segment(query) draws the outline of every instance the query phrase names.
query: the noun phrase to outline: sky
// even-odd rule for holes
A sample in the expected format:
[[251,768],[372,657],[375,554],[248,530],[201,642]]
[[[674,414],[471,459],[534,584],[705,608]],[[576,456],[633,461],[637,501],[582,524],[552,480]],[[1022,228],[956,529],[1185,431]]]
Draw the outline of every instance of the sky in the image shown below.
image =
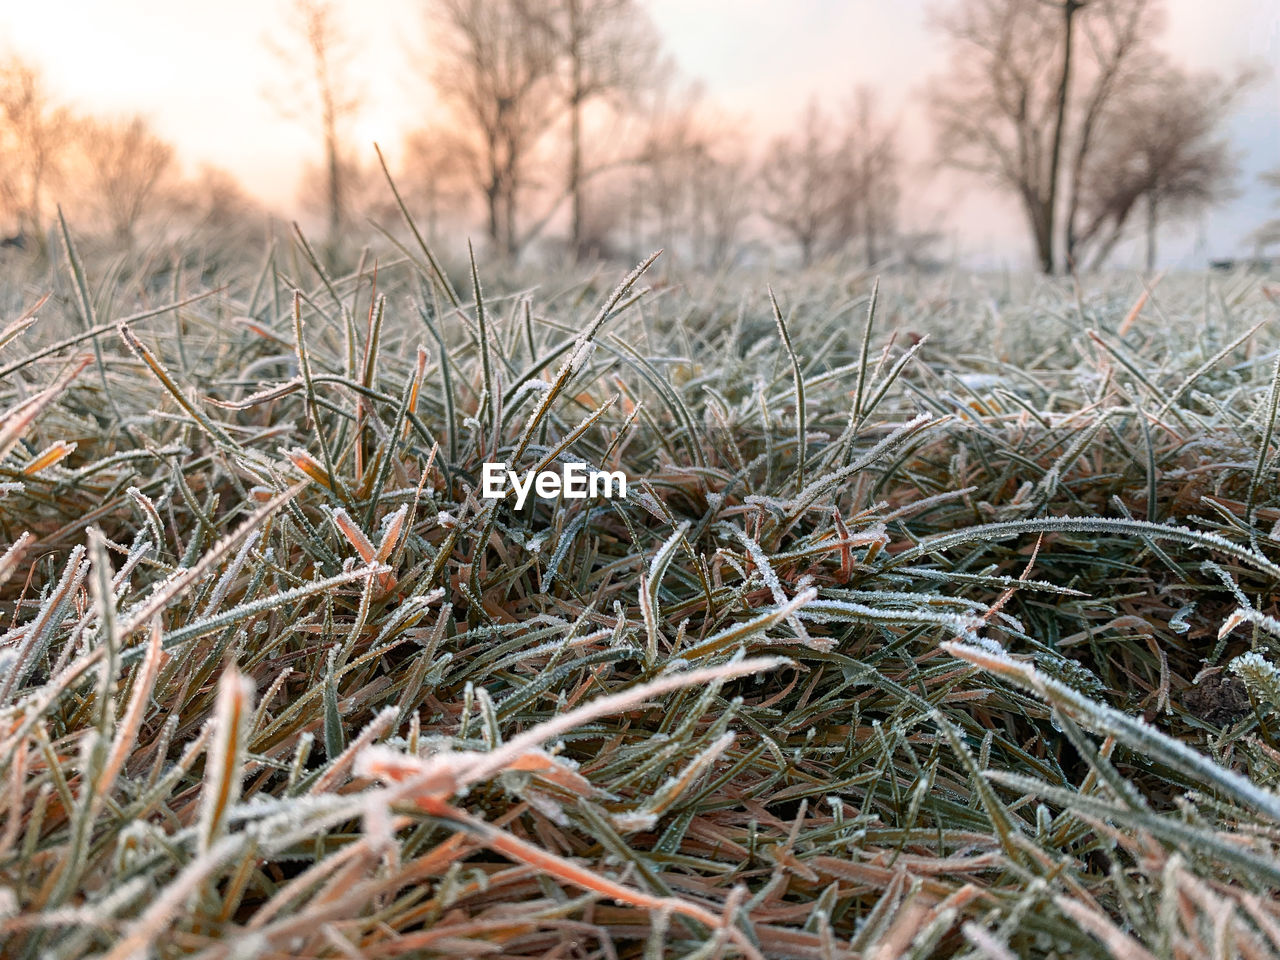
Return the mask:
[[[270,38],[285,39],[285,0],[0,0],[0,50],[12,49],[41,66],[56,95],[84,109],[112,116],[142,112],[162,135],[176,144],[189,172],[205,163],[224,168],[275,209],[297,210],[299,168],[318,154],[319,142],[307,124],[279,112],[270,94],[289,90],[289,68],[268,50]],[[965,176],[932,174],[931,141],[919,89],[945,62],[945,42],[929,27],[931,15],[949,0],[643,0],[682,74],[703,84],[711,99],[760,139],[790,127],[812,95],[836,108],[858,84],[873,84],[900,128],[904,151],[914,162],[912,180],[926,185],[909,191],[905,217],[910,226],[943,230],[949,250],[973,260],[1022,266],[1028,255],[1015,211],[1007,200]],[[1259,173],[1280,166],[1280,0],[1166,0],[1167,29],[1160,46],[1191,69],[1227,72],[1246,61],[1261,70],[1262,80],[1242,103],[1228,128],[1242,169],[1241,195],[1164,240],[1164,262],[1186,264],[1247,251],[1247,232],[1275,213],[1273,194],[1256,180]],[[430,48],[418,0],[341,0],[365,105],[353,133],[359,142],[377,141],[394,156],[403,131],[423,122],[423,87],[411,64]]]

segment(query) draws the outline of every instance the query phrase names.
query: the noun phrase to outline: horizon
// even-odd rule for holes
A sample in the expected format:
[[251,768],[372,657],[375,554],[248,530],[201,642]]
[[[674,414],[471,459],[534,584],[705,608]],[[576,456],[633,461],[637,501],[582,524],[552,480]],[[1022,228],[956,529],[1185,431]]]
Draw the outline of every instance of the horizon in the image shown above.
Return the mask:
[[[1029,265],[1030,255],[1012,202],[969,175],[933,170],[931,136],[918,94],[926,79],[943,66],[944,40],[928,27],[929,12],[948,4],[915,0],[891,6],[866,0],[844,3],[816,0],[787,5],[761,0],[735,4],[732,23],[726,27],[726,5],[712,0],[651,0],[643,4],[683,78],[700,83],[725,116],[743,119],[753,148],[789,128],[812,96],[834,111],[858,83],[876,86],[887,116],[897,119],[912,192],[902,211],[905,227],[941,230],[944,248],[958,260],[990,267]],[[142,0],[97,4],[81,0],[53,0],[39,5],[0,3],[0,46],[16,51],[42,70],[54,95],[72,106],[105,115],[143,114],[174,145],[185,174],[207,164],[227,171],[271,211],[299,217],[301,174],[319,155],[319,140],[303,123],[283,118],[266,93],[288,81],[282,66],[267,48],[266,38],[281,29],[288,4],[277,1],[265,12],[248,0],[230,0],[216,9]],[[1211,7],[1195,0],[1167,0],[1167,28],[1157,44],[1185,68],[1226,73],[1248,62],[1261,70],[1262,78],[1240,102],[1226,128],[1241,165],[1238,196],[1161,233],[1162,266],[1202,265],[1210,257],[1247,254],[1247,233],[1270,216],[1277,196],[1257,175],[1280,164],[1280,0],[1227,0]],[[351,127],[366,159],[375,140],[394,162],[404,134],[433,109],[424,85],[407,62],[424,35],[419,2],[383,0],[376,17],[359,17],[353,0],[337,0],[357,53],[354,59],[366,105]]]

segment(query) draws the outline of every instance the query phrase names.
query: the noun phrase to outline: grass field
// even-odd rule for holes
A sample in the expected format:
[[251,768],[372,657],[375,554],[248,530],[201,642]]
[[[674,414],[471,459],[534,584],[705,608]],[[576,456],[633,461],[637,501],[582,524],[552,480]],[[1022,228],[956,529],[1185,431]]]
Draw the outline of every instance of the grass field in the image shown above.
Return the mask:
[[[831,269],[769,276],[680,277],[659,260],[644,271],[500,279],[497,269],[445,271],[418,245],[341,277],[319,274],[304,248],[282,249],[244,276],[80,260],[69,243],[51,272],[4,281],[0,349],[0,935],[4,957],[856,957],[1261,957],[1280,955],[1280,672],[1280,506],[1273,429],[1280,400],[1273,295],[1257,277],[1169,276],[1148,295],[1133,276],[1058,282],[940,275],[875,278]],[[561,457],[628,474],[627,500],[512,503],[477,499],[481,463],[552,464]]]

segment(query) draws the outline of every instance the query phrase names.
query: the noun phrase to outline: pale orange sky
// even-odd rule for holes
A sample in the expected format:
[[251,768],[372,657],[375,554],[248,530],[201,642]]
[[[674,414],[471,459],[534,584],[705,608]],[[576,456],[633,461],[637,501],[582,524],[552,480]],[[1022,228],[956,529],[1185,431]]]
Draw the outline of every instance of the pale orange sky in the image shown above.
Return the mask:
[[[288,0],[0,0],[0,43],[41,64],[57,94],[85,109],[106,113],[142,112],[178,147],[188,170],[205,161],[229,170],[257,195],[281,210],[296,209],[298,166],[317,152],[315,136],[302,124],[282,119],[262,93],[284,82],[281,65],[265,50],[264,36],[280,31]],[[914,95],[940,63],[943,45],[927,28],[928,12],[947,0],[651,0],[646,4],[678,65],[732,115],[749,116],[758,134],[784,127],[813,93],[838,104],[857,83],[873,83],[883,91],[887,107],[900,118],[907,152],[923,164],[929,157],[929,136]],[[1163,47],[1191,68],[1225,71],[1246,59],[1265,68],[1266,80],[1245,103],[1230,130],[1242,155],[1244,195],[1186,230],[1181,246],[1170,254],[1213,253],[1237,250],[1243,233],[1270,214],[1270,195],[1256,185],[1256,173],[1280,165],[1280,0],[1167,0],[1168,24]],[[394,152],[402,131],[422,122],[421,89],[408,62],[409,44],[423,37],[418,0],[339,0],[356,49],[366,106],[353,133],[363,143],[379,142]],[[946,176],[913,197],[907,216],[922,224],[940,218],[962,248],[983,256],[1017,256],[1022,237],[1005,204],[970,182]]]

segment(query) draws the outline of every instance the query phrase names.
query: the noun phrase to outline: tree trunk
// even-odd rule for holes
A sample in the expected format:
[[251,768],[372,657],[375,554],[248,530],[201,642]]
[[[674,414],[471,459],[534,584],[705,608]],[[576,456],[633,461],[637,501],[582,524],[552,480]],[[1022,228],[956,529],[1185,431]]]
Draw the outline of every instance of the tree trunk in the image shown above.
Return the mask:
[[41,213],[42,207],[42,192],[43,164],[42,162],[33,173],[28,210],[25,216],[19,219],[19,235],[33,239],[37,256],[43,261],[48,254],[47,239],[42,223]]
[[1023,196],[1025,209],[1033,237],[1038,265],[1042,273],[1049,274],[1054,273],[1054,259],[1052,245],[1052,221],[1046,218],[1045,204],[1028,189]]
[[331,240],[337,238],[341,225],[341,196],[340,175],[336,147],[331,138],[328,148],[328,179],[329,209],[329,228]]
[[501,249],[500,210],[500,198],[499,187],[494,177],[490,182],[485,191],[488,219],[488,235],[492,246],[495,253],[500,253]]
[[434,178],[429,178],[427,186],[427,207],[428,229],[428,240],[433,245],[438,244],[438,229],[440,200],[439,193]]
[[1065,220],[1065,242],[1064,255],[1068,271],[1074,271],[1077,267],[1077,258],[1080,242],[1076,225],[1078,215],[1079,201],[1078,197],[1080,174],[1076,168],[1073,172]]
[[[876,184],[873,174],[873,163],[872,152],[875,148],[868,145],[863,147],[864,153],[861,190],[863,194],[862,203],[865,254],[869,268],[877,262],[876,242],[875,191]],[[871,128],[871,123],[868,117],[865,126],[865,133],[869,136]]]
[[332,103],[331,95],[325,94],[324,125],[327,168],[328,206],[328,233],[326,241],[326,258],[330,269],[336,268],[342,228],[343,213],[342,181],[336,126],[336,113]]
[[868,267],[874,266],[878,259],[876,239],[876,222],[873,199],[869,196],[864,201],[864,240],[865,254]]
[[510,261],[514,261],[517,255],[519,247],[517,236],[517,213],[516,185],[512,183],[506,193],[505,201],[504,236],[502,250],[504,258]]
[[1036,233],[1037,256],[1040,270],[1043,274],[1052,275],[1055,271],[1055,264],[1052,240],[1052,226],[1041,221],[1037,224]]
[[1062,0],[1063,22],[1063,58],[1056,99],[1056,109],[1048,172],[1048,188],[1042,204],[1042,219],[1041,230],[1044,236],[1038,239],[1041,270],[1049,275],[1055,271],[1054,240],[1058,184],[1072,65],[1074,15],[1084,6],[1083,0]]
[[638,251],[640,247],[640,212],[641,200],[640,187],[633,183],[628,194],[628,260],[637,260],[639,256]]
[[1147,195],[1146,250],[1146,269],[1149,274],[1154,273],[1157,259],[1158,200],[1157,193],[1153,186]]
[[568,187],[572,202],[571,225],[571,245],[574,258],[581,261],[585,255],[582,171],[582,113],[583,95],[582,58],[579,9],[579,0],[568,0],[569,57],[571,72],[570,107],[570,147]]
[[1120,231],[1116,230],[1111,232],[1095,252],[1091,261],[1089,269],[1095,271],[1100,269],[1104,265],[1120,239],[1122,235]]

